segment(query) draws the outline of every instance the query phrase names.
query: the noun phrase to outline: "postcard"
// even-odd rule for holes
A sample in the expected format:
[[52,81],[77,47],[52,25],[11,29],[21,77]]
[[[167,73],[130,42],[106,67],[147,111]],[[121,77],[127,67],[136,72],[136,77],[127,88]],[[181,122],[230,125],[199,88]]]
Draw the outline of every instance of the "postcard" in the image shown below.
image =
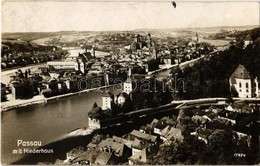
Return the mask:
[[70,165],[74,164],[89,165],[221,165],[252,165],[259,164],[260,158],[259,148],[260,124],[259,108],[260,100],[260,3],[256,1],[188,1],[106,0],[102,1],[82,0],[2,0],[1,63],[1,165]]

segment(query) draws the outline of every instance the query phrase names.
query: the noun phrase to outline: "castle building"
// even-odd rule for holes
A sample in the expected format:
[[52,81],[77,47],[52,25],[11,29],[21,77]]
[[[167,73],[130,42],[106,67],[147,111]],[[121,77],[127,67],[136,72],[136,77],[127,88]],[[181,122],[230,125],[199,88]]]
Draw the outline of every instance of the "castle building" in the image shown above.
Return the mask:
[[80,72],[85,73],[85,66],[86,66],[82,58],[77,58],[77,59],[75,63],[75,70],[78,71],[82,71]]
[[154,48],[154,44],[150,33],[149,33],[146,38],[143,39],[141,35],[137,34],[139,35],[136,35],[136,36],[133,43],[132,42],[131,48],[133,51],[142,50],[143,48],[147,48],[152,51],[149,52],[153,53],[154,51],[153,52]]
[[257,77],[256,78],[252,78],[252,77],[245,67],[243,65],[239,65],[237,68],[230,77],[229,79],[230,87],[236,90],[238,97],[243,98],[259,97],[259,83]]
[[104,96],[102,98],[102,110],[111,109],[112,109],[112,105],[114,102],[114,95],[110,92],[106,92]]

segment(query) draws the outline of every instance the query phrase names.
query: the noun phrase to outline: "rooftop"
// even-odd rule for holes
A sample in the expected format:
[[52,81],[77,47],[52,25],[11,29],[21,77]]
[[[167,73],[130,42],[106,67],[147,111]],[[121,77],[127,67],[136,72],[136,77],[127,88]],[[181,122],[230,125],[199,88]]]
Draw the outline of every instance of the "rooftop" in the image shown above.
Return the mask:
[[251,79],[250,74],[247,70],[243,65],[239,65],[230,77],[232,85],[233,84],[237,83],[236,82],[235,78],[244,79]]
[[157,138],[156,136],[140,132],[141,131],[134,130],[129,134],[131,135],[138,138],[153,142],[155,142]]

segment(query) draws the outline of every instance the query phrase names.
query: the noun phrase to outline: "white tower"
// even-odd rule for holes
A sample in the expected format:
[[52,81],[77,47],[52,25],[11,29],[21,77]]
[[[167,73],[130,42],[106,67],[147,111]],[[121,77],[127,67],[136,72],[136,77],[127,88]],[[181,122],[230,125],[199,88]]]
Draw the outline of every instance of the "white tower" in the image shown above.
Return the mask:
[[112,109],[112,104],[114,101],[114,95],[110,92],[106,92],[104,96],[102,98],[102,110],[111,109]]
[[85,73],[85,65],[83,61],[81,60],[79,63],[79,67],[81,72],[84,73]]
[[123,89],[124,87],[123,91],[128,94],[130,94],[133,90],[133,80],[131,78],[132,74],[132,70],[129,66],[128,77],[127,79],[124,83],[124,85]]

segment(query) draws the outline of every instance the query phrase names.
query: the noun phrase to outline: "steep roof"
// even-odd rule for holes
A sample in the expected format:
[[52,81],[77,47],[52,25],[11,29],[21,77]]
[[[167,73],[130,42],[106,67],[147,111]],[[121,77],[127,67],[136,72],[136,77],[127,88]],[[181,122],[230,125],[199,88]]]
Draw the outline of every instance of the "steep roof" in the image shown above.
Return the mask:
[[234,84],[236,83],[235,78],[244,79],[251,79],[250,74],[247,70],[243,65],[239,65],[237,68],[230,77],[232,85],[233,84]]
[[164,121],[163,119],[162,119],[158,121],[154,128],[161,129],[162,130],[167,126],[169,125],[165,122]]
[[94,150],[87,150],[87,151],[83,153],[77,158],[72,162],[75,163],[79,161],[90,161],[88,162],[92,163],[94,162],[94,158],[95,158],[98,152]]
[[157,138],[156,136],[144,133],[141,132],[136,130],[133,130],[130,134],[138,138],[144,139],[144,140],[148,141],[155,142]]
[[144,149],[138,152],[137,152],[130,157],[129,159],[132,161],[146,162],[147,158],[147,150],[145,147]]
[[95,162],[94,163],[94,164],[99,165],[107,165],[112,155],[111,153],[104,152],[100,152],[96,158]]
[[135,138],[132,144],[132,147],[136,148],[141,150],[146,146],[144,142],[139,139]]
[[109,147],[115,151],[115,153],[116,153],[120,156],[124,155],[123,154],[123,150],[124,152],[125,145],[122,143],[117,142],[110,138],[110,140],[108,137],[107,139],[100,142],[98,146],[99,148],[103,148],[105,147],[109,148]]

